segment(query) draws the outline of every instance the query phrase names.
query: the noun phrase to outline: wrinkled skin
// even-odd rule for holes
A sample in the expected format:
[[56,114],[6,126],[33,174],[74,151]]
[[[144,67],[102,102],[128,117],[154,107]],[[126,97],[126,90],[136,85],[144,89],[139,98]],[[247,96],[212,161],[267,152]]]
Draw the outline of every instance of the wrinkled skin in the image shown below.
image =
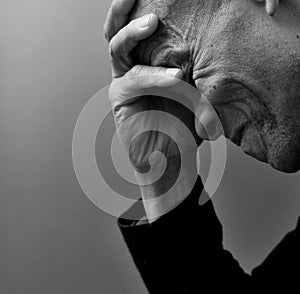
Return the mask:
[[[136,18],[151,12],[157,14],[161,21],[158,30],[149,38],[141,43],[135,50],[137,63],[155,66],[178,67],[182,68],[186,75],[186,80],[206,95],[217,111],[222,122],[226,137],[242,148],[245,152],[283,172],[297,172],[300,168],[300,30],[300,1],[296,0],[282,1],[280,9],[272,18],[265,13],[263,5],[252,1],[228,0],[205,1],[199,0],[184,1],[180,0],[139,0],[131,18]],[[200,123],[195,120],[195,129],[200,132]]]

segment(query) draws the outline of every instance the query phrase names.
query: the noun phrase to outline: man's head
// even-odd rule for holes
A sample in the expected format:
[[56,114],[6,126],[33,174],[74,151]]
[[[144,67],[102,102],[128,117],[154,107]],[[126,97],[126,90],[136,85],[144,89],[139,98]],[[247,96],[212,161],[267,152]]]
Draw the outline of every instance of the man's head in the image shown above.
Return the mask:
[[[241,147],[245,152],[258,159],[267,162],[277,169],[286,172],[294,172],[300,170],[300,4],[298,0],[288,0],[284,1],[275,17],[271,18],[266,14],[262,5],[246,0],[188,0],[140,0],[133,15],[134,18],[150,12],[156,13],[161,20],[158,30],[153,36],[140,44],[136,51],[139,61],[145,64],[175,67],[181,67],[185,71],[187,80],[198,88],[212,103],[219,114],[226,136]],[[196,130],[200,128],[197,120]]]

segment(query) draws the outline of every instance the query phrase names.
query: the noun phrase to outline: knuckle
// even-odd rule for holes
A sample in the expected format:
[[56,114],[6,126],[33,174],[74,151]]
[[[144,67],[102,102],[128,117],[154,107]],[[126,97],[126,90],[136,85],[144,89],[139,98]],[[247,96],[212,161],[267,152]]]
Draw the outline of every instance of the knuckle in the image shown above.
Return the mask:
[[124,32],[122,32],[122,34],[120,33],[114,36],[111,40],[109,44],[109,54],[111,58],[125,54],[126,50],[127,40],[126,42],[126,37],[124,36]]
[[124,27],[121,31],[119,31],[118,35],[120,39],[120,43],[125,44],[130,40],[131,31],[130,24],[128,24],[128,25]]
[[109,36],[106,30],[105,32],[104,30],[103,34],[106,41],[109,42],[110,40]]
[[137,34],[138,36],[139,30],[139,26],[137,20],[134,20],[130,22],[127,26],[126,31],[126,35],[127,39],[134,39]]
[[106,22],[103,26],[102,31],[104,35],[104,38],[107,40],[105,41],[109,41],[108,34],[107,26]]
[[140,65],[135,65],[130,71],[130,76],[133,76],[134,77],[142,74],[142,66]]
[[111,105],[113,109],[117,102],[117,100],[116,102],[118,96],[120,95],[120,92],[122,92],[122,85],[120,85],[120,82],[112,81],[112,82],[108,90],[108,99],[111,104]]

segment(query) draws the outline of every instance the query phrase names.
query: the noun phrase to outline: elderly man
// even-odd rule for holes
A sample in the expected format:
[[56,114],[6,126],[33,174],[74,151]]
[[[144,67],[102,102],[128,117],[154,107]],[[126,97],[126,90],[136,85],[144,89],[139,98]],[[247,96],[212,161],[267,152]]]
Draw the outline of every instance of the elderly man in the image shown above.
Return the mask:
[[[159,98],[153,99],[147,97],[131,100],[132,92],[153,86],[166,87],[177,84],[179,79],[183,79],[205,94],[216,110],[224,128],[225,136],[241,147],[245,152],[283,172],[297,172],[300,168],[300,16],[300,4],[298,0],[283,0],[280,8],[273,19],[264,12],[260,1],[234,0],[194,0],[188,1],[178,0],[154,1],[115,0],[112,5],[104,29],[110,44],[113,74],[110,96],[117,125],[137,112],[153,108],[179,114],[179,118],[187,125],[200,145],[203,139],[207,139],[205,130],[195,117],[202,117],[202,125],[213,126],[214,116],[210,109],[200,104],[194,106],[194,114],[185,109],[176,112],[178,106]],[[222,247],[222,228],[214,212],[211,202],[199,207],[198,202],[203,186],[199,177],[187,199],[183,192],[189,184],[189,175],[196,170],[196,150],[187,148],[186,153],[193,154],[189,169],[185,171],[185,179],[165,202],[158,197],[168,189],[172,178],[180,166],[178,151],[163,134],[148,132],[131,146],[129,155],[135,169],[141,172],[147,168],[149,156],[153,151],[158,150],[164,153],[168,162],[163,181],[158,181],[150,185],[141,186],[141,192],[144,203],[144,212],[148,220],[135,222],[127,220],[125,216],[119,220],[119,225],[138,269],[150,293],[195,293],[208,290],[232,290],[244,293],[250,290],[273,289],[283,286],[290,292],[298,286],[298,272],[297,267],[300,262],[300,224],[294,232],[288,234],[264,262],[249,275],[243,272],[236,260]],[[268,15],[274,15],[280,1],[268,0],[266,4]],[[136,128],[129,128],[120,137],[125,142]],[[131,123],[143,126],[143,122],[132,119]],[[155,199],[149,206],[148,198]],[[130,14],[133,21],[129,22]]]

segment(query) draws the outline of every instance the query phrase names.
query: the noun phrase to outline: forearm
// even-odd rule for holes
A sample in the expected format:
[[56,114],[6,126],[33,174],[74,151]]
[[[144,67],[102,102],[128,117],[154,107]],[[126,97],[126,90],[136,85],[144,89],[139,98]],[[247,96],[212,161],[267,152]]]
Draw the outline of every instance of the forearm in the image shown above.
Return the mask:
[[[174,209],[150,224],[147,222],[138,225],[133,221],[126,220],[126,213],[119,221],[119,226],[135,263],[142,277],[144,282],[150,293],[192,293],[184,291],[191,286],[192,276],[191,277],[193,260],[191,250],[194,251],[198,237],[192,232],[195,228],[196,224],[195,220],[197,203],[202,189],[202,185],[201,180],[198,180],[197,185],[194,190],[198,192],[193,193]],[[185,214],[187,210],[191,213],[189,215]],[[143,204],[139,201],[136,206]]]
[[244,286],[249,286],[249,278],[242,270],[238,264],[228,252],[223,249],[222,240],[222,228],[217,218],[211,201],[207,202],[204,206],[198,206],[198,200],[203,188],[200,177],[198,180],[191,194],[179,205],[174,209],[157,220],[150,224],[146,223],[139,225],[133,222],[122,219],[119,220],[119,225],[126,242],[137,267],[150,293],[196,293],[203,289],[213,289],[222,285],[223,289],[232,289],[237,285],[236,280],[243,283]]

